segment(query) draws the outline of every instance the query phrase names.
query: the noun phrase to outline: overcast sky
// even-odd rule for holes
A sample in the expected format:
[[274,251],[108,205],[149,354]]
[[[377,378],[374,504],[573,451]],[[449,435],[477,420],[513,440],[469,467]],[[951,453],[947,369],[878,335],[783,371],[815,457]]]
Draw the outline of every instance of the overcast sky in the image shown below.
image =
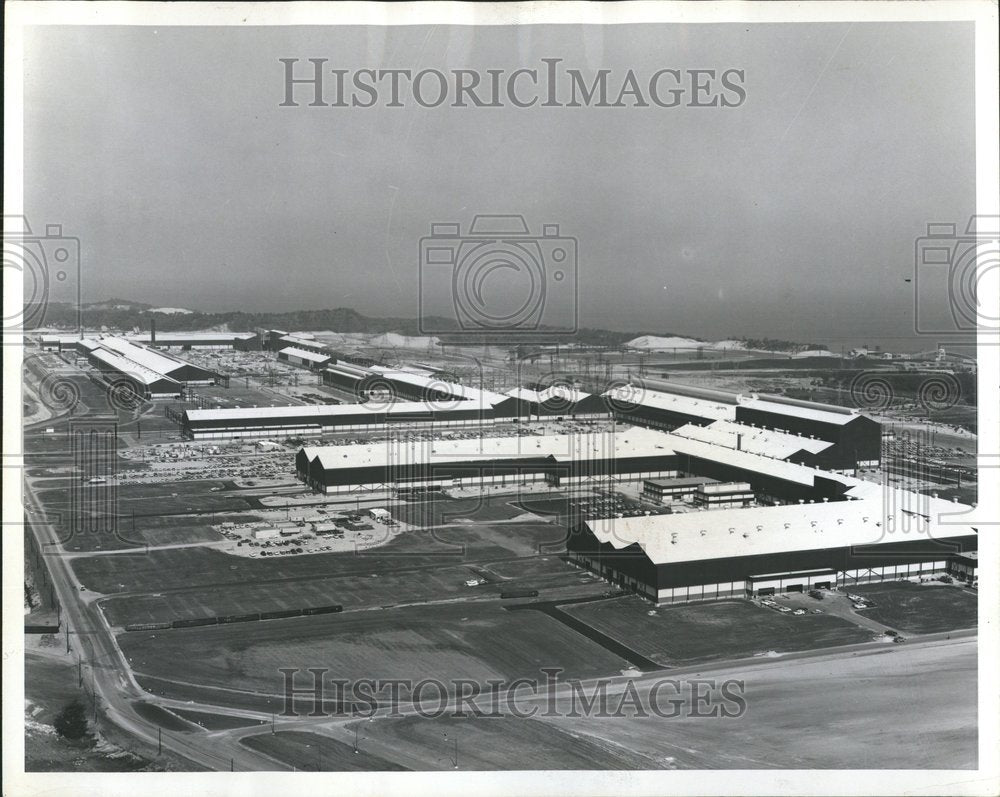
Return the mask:
[[[588,27],[212,28],[39,28],[26,40],[25,206],[34,227],[57,221],[83,242],[85,300],[119,297],[203,310],[277,310],[350,306],[369,315],[417,316],[418,243],[433,221],[469,222],[475,213],[522,213],[534,229],[551,222],[579,240],[580,325],[706,335],[765,335],[830,343],[907,336],[912,332],[912,246],[928,222],[965,220],[974,209],[973,64],[971,25],[910,23]],[[385,108],[284,108],[283,58],[326,57],[339,68],[517,69],[556,56],[570,69],[613,69],[612,84],[630,68],[647,76],[662,68],[745,69],[746,100],[739,108]]]

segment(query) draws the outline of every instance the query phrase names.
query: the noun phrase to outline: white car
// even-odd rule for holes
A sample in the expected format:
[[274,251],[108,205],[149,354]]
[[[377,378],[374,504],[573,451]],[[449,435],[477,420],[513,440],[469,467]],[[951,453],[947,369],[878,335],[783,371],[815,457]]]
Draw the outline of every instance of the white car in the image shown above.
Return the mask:
[[799,616],[804,615],[807,613],[805,609],[796,609],[793,611],[793,615]]

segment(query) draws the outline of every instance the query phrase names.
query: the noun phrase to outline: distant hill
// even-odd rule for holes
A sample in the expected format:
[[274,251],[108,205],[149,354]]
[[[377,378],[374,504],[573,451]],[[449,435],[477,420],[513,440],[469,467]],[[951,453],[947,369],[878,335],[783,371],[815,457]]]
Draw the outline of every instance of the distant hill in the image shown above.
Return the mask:
[[[82,305],[82,320],[85,328],[134,329],[148,330],[153,319],[159,331],[194,331],[210,329],[244,332],[262,328],[274,328],[292,331],[315,330],[332,330],[337,332],[373,334],[390,333],[407,336],[421,336],[421,325],[417,319],[388,317],[381,318],[365,316],[350,308],[338,308],[271,313],[224,312],[210,313],[157,306],[116,297]],[[609,347],[624,346],[655,351],[682,348],[712,347],[717,344],[670,332],[631,331],[622,332],[596,328],[583,328],[572,334],[561,333],[553,328],[551,338],[556,341]],[[538,343],[538,331],[517,335],[504,333],[493,336],[463,333],[452,319],[434,318],[424,320],[438,330],[455,329],[436,336],[446,345]],[[802,344],[785,341],[729,339],[720,343],[720,347],[788,351],[822,348],[816,344]],[[43,322],[46,327],[73,329],[77,321],[77,311],[72,305],[52,303],[45,310]]]

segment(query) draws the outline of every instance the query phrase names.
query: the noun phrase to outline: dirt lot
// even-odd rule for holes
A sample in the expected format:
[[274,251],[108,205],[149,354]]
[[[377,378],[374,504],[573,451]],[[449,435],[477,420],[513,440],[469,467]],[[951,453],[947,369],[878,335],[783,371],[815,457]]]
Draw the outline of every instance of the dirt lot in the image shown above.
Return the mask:
[[773,651],[780,652],[807,650],[867,641],[872,633],[828,614],[796,616],[786,615],[742,601],[727,601],[658,608],[653,616],[647,613],[653,610],[650,604],[637,597],[630,596],[614,600],[565,606],[565,611],[663,665],[677,665],[713,660],[746,657]]
[[978,620],[977,594],[957,585],[921,584],[905,581],[892,582],[852,587],[850,591],[871,599],[876,606],[860,612],[865,616],[877,621],[892,629],[907,633],[922,634],[976,627]]
[[[473,678],[482,683],[491,678],[542,677],[541,667],[562,666],[568,678],[620,672],[621,660],[548,617],[536,612],[506,612],[497,604],[478,604],[444,605],[323,616],[255,623],[251,634],[243,624],[145,633],[120,634],[119,643],[136,672],[167,678],[182,678],[193,683],[280,694],[284,683],[279,667],[327,667],[332,678]],[[179,685],[172,693],[183,699],[184,689]]]

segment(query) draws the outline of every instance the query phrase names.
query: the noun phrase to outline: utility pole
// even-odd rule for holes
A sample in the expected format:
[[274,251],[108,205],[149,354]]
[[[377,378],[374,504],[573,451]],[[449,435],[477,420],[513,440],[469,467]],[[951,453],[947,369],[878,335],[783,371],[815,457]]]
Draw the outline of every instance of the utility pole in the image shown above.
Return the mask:
[[158,756],[162,755],[162,728],[158,728]]
[[68,623],[65,629],[66,654],[70,652],[69,629]]

